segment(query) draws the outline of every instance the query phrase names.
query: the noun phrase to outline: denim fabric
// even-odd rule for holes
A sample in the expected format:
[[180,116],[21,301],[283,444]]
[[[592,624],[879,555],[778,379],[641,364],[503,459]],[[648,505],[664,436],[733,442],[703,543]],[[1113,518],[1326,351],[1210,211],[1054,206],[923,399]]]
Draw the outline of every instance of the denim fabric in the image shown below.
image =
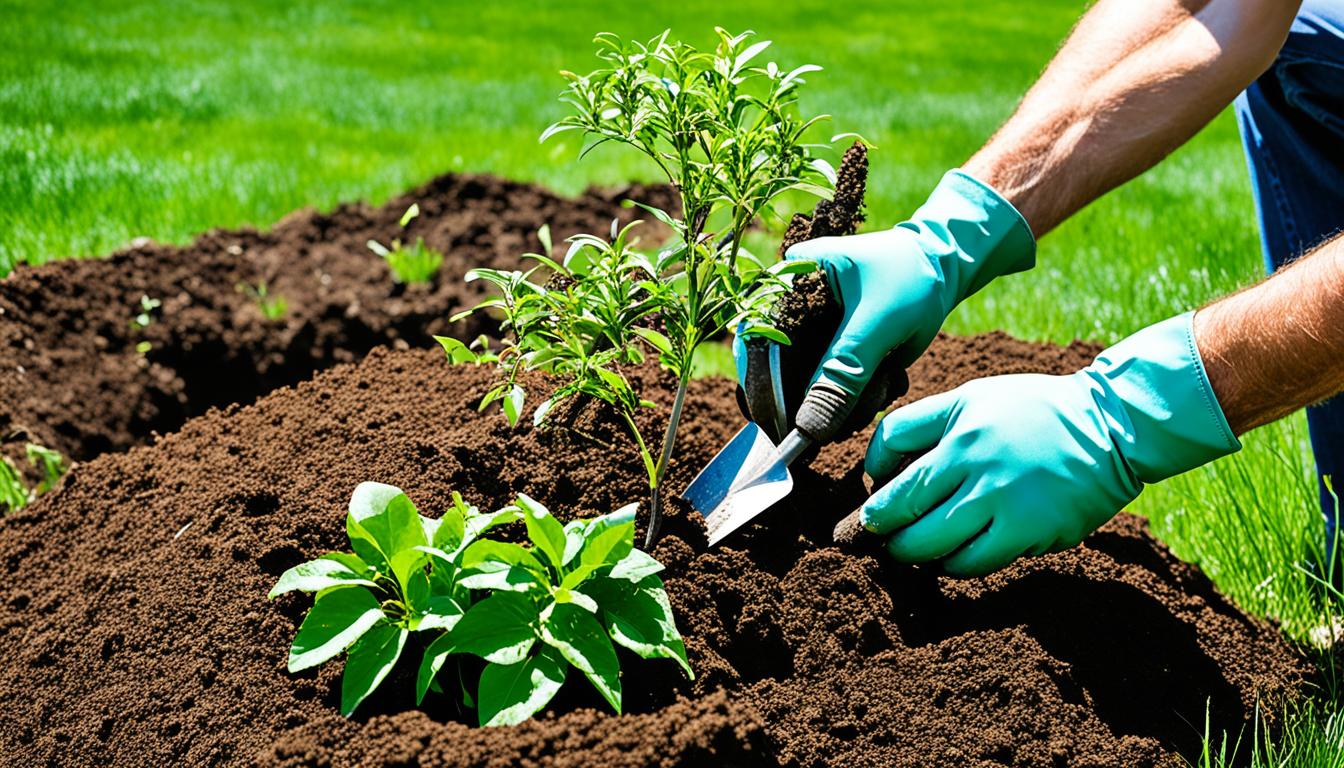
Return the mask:
[[[1271,272],[1344,230],[1344,0],[1305,0],[1285,44],[1272,66],[1236,100],[1235,108],[1249,164],[1267,266]],[[1307,418],[1319,475],[1331,477],[1337,489],[1344,490],[1344,395],[1307,409]],[[1327,552],[1334,539],[1339,512],[1322,479],[1320,491],[1322,509],[1326,519]]]

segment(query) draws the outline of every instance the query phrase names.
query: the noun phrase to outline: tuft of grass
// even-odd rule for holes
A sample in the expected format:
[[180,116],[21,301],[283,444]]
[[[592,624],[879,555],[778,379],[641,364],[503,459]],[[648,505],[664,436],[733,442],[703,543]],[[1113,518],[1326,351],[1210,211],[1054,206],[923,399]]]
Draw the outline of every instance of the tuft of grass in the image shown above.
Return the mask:
[[265,319],[271,322],[278,322],[284,319],[288,312],[288,302],[283,296],[271,293],[268,288],[267,283],[263,280],[254,285],[245,283],[241,283],[236,287],[252,300]]
[[[393,239],[389,248],[374,240],[368,240],[367,247],[386,260],[395,282],[400,284],[423,285],[431,283],[443,262],[443,254],[425,245],[423,237],[417,237],[413,244],[407,246],[399,239]],[[400,226],[404,228],[419,214],[419,205],[413,203],[400,219]]]

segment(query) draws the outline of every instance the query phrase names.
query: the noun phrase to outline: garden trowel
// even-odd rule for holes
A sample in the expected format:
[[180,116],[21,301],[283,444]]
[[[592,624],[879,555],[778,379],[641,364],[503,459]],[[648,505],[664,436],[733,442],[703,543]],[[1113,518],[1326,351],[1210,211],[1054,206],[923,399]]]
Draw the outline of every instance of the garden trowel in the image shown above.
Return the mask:
[[811,445],[825,441],[838,430],[848,414],[849,398],[844,391],[826,381],[819,381],[810,388],[799,408],[795,425],[777,445],[758,423],[749,421],[697,476],[682,495],[706,517],[708,543],[712,546],[789,494],[794,485],[788,466]]
[[[903,368],[888,359],[857,399],[827,380],[809,382],[828,337],[821,334],[814,346],[801,339],[787,348],[774,343],[746,342],[743,380],[738,390],[739,404],[750,420],[693,480],[682,495],[705,517],[711,547],[788,495],[794,486],[789,466],[812,446],[851,434],[869,423],[874,414],[905,392],[909,385]],[[799,403],[791,419],[789,403]]]

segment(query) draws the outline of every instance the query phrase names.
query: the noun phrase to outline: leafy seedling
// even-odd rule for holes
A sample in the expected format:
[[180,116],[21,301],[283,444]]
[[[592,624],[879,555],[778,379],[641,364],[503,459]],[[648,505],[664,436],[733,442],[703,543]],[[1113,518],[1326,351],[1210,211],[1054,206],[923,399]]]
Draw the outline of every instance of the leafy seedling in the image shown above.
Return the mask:
[[[395,283],[418,284],[430,284],[442,264],[444,258],[443,254],[425,245],[423,237],[417,237],[413,244],[407,246],[399,239],[392,239],[390,249],[375,240],[368,240],[367,247],[387,261]],[[412,203],[400,220],[400,226],[404,228],[419,214],[418,204]]]
[[288,313],[288,302],[283,296],[270,293],[266,281],[260,281],[255,285],[244,283],[238,284],[237,289],[253,301],[265,319],[271,322],[277,322],[283,319]]
[[[763,215],[783,220],[775,208],[782,195],[796,190],[830,199],[836,171],[816,153],[830,144],[809,143],[807,133],[828,116],[800,117],[796,103],[806,75],[821,68],[810,64],[788,69],[760,60],[770,41],[751,42],[752,32],[735,35],[716,28],[719,40],[712,52],[669,40],[667,32],[643,44],[604,33],[595,38],[602,67],[586,75],[563,73],[570,83],[562,98],[573,112],[543,132],[541,139],[576,130],[592,140],[582,153],[608,142],[632,147],[651,159],[679,194],[681,216],[652,206],[635,203],[674,233],[671,241],[653,253],[640,248],[632,225],[612,228],[608,238],[587,234],[572,237],[563,259],[553,260],[549,230],[540,231],[541,253],[526,254],[539,265],[523,272],[475,268],[465,277],[490,283],[497,294],[456,318],[484,310],[502,315],[502,328],[508,335],[498,356],[504,380],[486,395],[484,405],[499,401],[510,423],[517,423],[526,398],[520,373],[540,369],[562,378],[562,385],[532,413],[539,426],[557,403],[580,394],[609,404],[622,417],[646,470],[651,497],[647,547],[657,534],[663,482],[670,462],[696,349],[727,330],[789,343],[769,319],[774,299],[789,289],[791,276],[816,269],[812,263],[796,262],[769,265],[742,247],[743,232]],[[621,367],[644,360],[651,353],[679,382],[660,445],[643,436],[635,418],[640,408],[654,405],[635,394]]]
[[634,546],[635,504],[601,517],[561,524],[539,503],[521,494],[510,509],[523,518],[530,546],[482,539],[468,545],[462,554],[460,583],[488,595],[473,604],[456,626],[427,647],[418,677],[417,696],[421,701],[447,656],[458,653],[474,654],[485,661],[476,698],[480,725],[515,724],[541,710],[563,686],[570,666],[578,669],[618,714],[621,710],[622,692],[616,644],[646,659],[669,658],[693,675],[660,576],[661,564]]
[[0,509],[6,513],[14,511],[31,503],[39,496],[46,493],[52,489],[68,469],[66,462],[59,452],[33,443],[28,443],[25,447],[25,452],[30,464],[40,470],[41,478],[36,486],[30,490],[25,484],[19,471],[8,458],[0,456]]
[[[613,644],[619,644],[646,658],[670,658],[691,672],[658,571],[663,567],[633,546],[634,505],[603,517],[560,524],[543,506],[524,496],[494,514],[481,514],[454,494],[454,505],[439,520],[423,517],[399,488],[364,482],[354,492],[345,524],[354,553],[332,553],[294,567],[281,576],[270,597],[293,591],[316,592],[315,603],[299,628],[288,658],[291,673],[348,653],[342,680],[342,712],[348,716],[385,678],[400,657],[410,632],[439,632],[427,646],[417,674],[417,704],[431,691],[460,690],[465,704],[476,707],[482,726],[520,723],[545,706],[564,683],[570,666],[577,667],[619,713],[621,705],[619,666]],[[438,684],[448,660],[477,656],[485,662],[473,697],[466,689],[459,662],[455,686]],[[522,518],[531,546],[483,537],[489,529]]]
[[[462,617],[470,601],[470,593],[459,581],[458,559],[462,549],[481,533],[515,514],[483,515],[454,494],[452,507],[439,519],[424,517],[400,488],[366,481],[354,489],[345,524],[353,553],[333,552],[286,570],[268,596],[272,598],[293,591],[317,593],[314,604],[301,625],[289,653],[288,666],[290,673],[313,667],[348,651],[342,682],[341,712],[348,716],[380,684],[396,663],[411,632],[451,629]],[[431,564],[431,554],[440,555]]]
[[142,295],[139,301],[139,312],[132,318],[132,325],[138,329],[144,329],[150,326],[162,304],[161,300],[152,298],[147,295]]

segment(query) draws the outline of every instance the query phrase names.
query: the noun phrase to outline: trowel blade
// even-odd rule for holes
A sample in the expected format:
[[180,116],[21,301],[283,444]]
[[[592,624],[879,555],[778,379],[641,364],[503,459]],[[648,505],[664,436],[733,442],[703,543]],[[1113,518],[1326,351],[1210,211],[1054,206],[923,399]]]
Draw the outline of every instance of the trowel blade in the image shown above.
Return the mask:
[[789,494],[794,485],[786,463],[779,456],[778,447],[758,425],[748,422],[694,479],[683,495],[706,519],[709,545],[714,545]]

